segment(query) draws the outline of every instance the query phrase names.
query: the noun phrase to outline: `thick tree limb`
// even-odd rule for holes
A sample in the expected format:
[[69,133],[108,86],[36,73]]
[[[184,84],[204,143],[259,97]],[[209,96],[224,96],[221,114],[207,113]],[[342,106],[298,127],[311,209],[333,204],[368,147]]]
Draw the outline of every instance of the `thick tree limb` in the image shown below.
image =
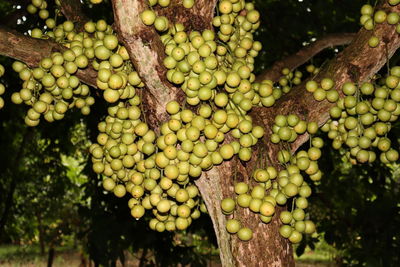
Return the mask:
[[[129,53],[132,62],[146,86],[146,90],[143,95],[143,101],[145,104],[147,118],[151,126],[155,129],[160,125],[160,122],[166,121],[168,117],[165,111],[165,104],[172,100],[176,100],[183,101],[183,94],[182,90],[169,83],[166,78],[166,69],[163,65],[163,60],[165,56],[164,47],[160,39],[158,34],[153,27],[148,27],[141,22],[140,13],[148,8],[147,1],[141,0],[112,0],[114,12],[115,25],[121,41],[125,46]],[[184,24],[189,28],[199,30],[203,30],[206,28],[211,28],[211,20],[216,0],[209,1],[203,0],[196,1],[196,4],[192,11],[183,7],[180,1],[173,0],[168,8],[161,8],[158,12],[162,15],[166,16],[175,23],[179,22]]]
[[79,30],[83,29],[84,24],[89,20],[85,14],[83,8],[83,4],[78,0],[62,0],[61,3],[61,11],[67,19],[74,22],[76,26],[77,29]]
[[181,90],[175,87],[166,80],[166,70],[163,66],[164,48],[159,36],[153,27],[148,27],[141,22],[140,13],[147,8],[146,1],[140,0],[112,0],[113,5],[115,24],[120,39],[123,43],[129,53],[132,62],[146,86],[146,91],[143,95],[143,101],[145,104],[147,118],[150,125],[156,128],[161,121],[165,121],[167,117],[165,110],[165,104],[173,99],[177,99],[179,94],[181,94]]
[[[344,83],[350,81],[359,84],[366,81],[373,75],[381,69],[384,65],[393,55],[400,46],[400,36],[396,31],[396,27],[385,23],[376,25],[374,32],[361,29],[352,43],[334,58],[331,63],[321,70],[315,79],[318,81],[325,77],[329,77],[335,81],[335,89],[341,92],[341,88]],[[279,114],[296,114],[303,119],[316,122],[320,125],[324,124],[329,118],[329,110],[334,104],[325,101],[319,102],[315,100],[312,95],[304,89],[306,81],[284,96],[271,108],[256,108],[251,114],[261,123],[262,123],[269,132],[264,136],[269,147],[270,158],[275,159],[278,148],[279,147],[268,142],[270,132],[275,116]],[[308,139],[308,135],[301,135],[292,146],[293,151],[297,150]],[[369,47],[368,41],[373,34],[380,38],[381,41],[378,47],[374,48]],[[400,5],[393,7],[389,6],[384,0],[385,4],[380,7],[388,12],[400,12]]]
[[57,43],[46,41],[48,40],[35,39],[12,30],[10,30],[0,25],[0,54],[25,62],[29,66],[37,66],[41,58],[48,56],[54,50],[58,49],[58,45]]
[[[50,56],[52,52],[65,50],[66,48],[59,44],[50,40],[36,39],[6,28],[0,25],[0,54],[23,62],[31,67],[36,67],[42,58]],[[76,74],[79,79],[83,82],[96,88],[96,81],[97,73],[93,68],[88,68],[83,70],[79,70]]]
[[338,34],[330,34],[326,36],[316,40],[316,41],[303,48],[294,54],[287,57],[282,60],[275,62],[272,67],[264,71],[264,72],[257,76],[257,81],[262,82],[260,81],[267,80],[278,81],[282,74],[281,72],[283,68],[288,68],[292,70],[304,64],[308,61],[313,57],[322,51],[327,48],[331,48],[336,46],[347,45],[355,39],[356,33],[342,33]]

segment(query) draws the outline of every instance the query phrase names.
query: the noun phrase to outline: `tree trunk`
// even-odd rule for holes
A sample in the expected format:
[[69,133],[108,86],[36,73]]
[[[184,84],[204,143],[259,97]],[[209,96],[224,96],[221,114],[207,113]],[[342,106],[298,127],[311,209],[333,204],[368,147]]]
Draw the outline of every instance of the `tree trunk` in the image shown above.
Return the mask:
[[7,195],[5,203],[5,207],[3,212],[0,218],[0,238],[4,233],[4,229],[10,212],[13,206],[14,202],[14,193],[16,189],[19,179],[19,172],[18,168],[23,158],[24,149],[27,143],[33,136],[33,131],[29,131],[26,129],[22,140],[15,158],[14,159],[13,164],[10,169],[6,169],[5,171],[8,175],[13,176]]
[[14,193],[16,189],[17,183],[16,179],[12,179],[7,195],[5,203],[5,207],[3,212],[0,218],[0,237],[1,237],[5,234],[4,232],[5,230],[4,229],[7,222],[7,219],[13,205],[14,200],[13,199]]
[[55,251],[54,247],[51,245],[48,252],[48,256],[47,267],[52,267],[54,259]]
[[36,211],[36,215],[38,222],[39,237],[40,251],[41,255],[44,255],[45,253],[45,235],[42,222],[41,215],[37,212]]
[[[249,182],[251,173],[259,160],[260,153],[273,160],[269,164],[275,165],[279,147],[270,143],[269,138],[275,116],[279,114],[296,114],[304,120],[317,122],[321,126],[329,117],[329,109],[333,104],[326,101],[318,102],[304,88],[304,82],[284,96],[271,108],[253,108],[251,115],[257,125],[263,126],[267,130],[262,143],[255,148],[251,162],[243,164],[236,158],[206,172],[196,181],[213,223],[220,250],[222,266],[294,266],[292,249],[287,240],[280,237],[278,217],[280,211],[278,208],[273,221],[267,225],[261,223],[257,216],[245,209],[240,209],[233,215],[246,226],[254,231],[253,239],[248,242],[240,242],[236,236],[229,235],[225,229],[226,216],[221,213],[220,202],[224,197],[233,196],[234,180]],[[143,101],[147,110],[145,114],[151,127],[156,130],[168,117],[165,111],[165,105],[169,100],[182,99],[182,91],[167,81],[165,77],[166,70],[163,66],[164,49],[159,37],[152,27],[145,27],[138,16],[148,6],[144,0],[113,0],[115,27],[121,41],[129,52],[132,62],[146,86],[143,92]],[[365,30],[361,30],[350,45],[332,61],[323,68],[315,80],[319,81],[324,77],[330,77],[336,82],[335,89],[339,90],[343,84],[348,81],[359,83],[367,80],[378,71],[400,46],[400,39],[395,26],[384,23],[377,25],[373,33]],[[164,15],[176,22],[184,23],[188,30],[203,30],[210,27],[216,1],[197,0],[194,8],[190,12],[181,7],[178,0],[172,0],[173,10],[163,9]],[[45,41],[35,42],[30,39],[30,47],[37,46],[38,53],[23,53],[21,49],[25,42],[18,42],[23,38],[0,28],[0,53],[21,59],[25,56],[32,66],[39,61],[42,53],[48,55],[50,48],[43,46]],[[296,151],[309,137],[305,133],[292,144],[292,152]],[[378,7],[388,12],[400,12],[400,5],[390,7],[384,0]],[[372,34],[376,35],[382,41],[377,48],[368,47],[368,41]],[[87,78],[93,85],[93,76],[87,75],[83,79]],[[1,38],[3,31],[5,38]],[[10,49],[10,40],[13,47]]]
[[88,261],[86,256],[84,252],[84,251],[81,250],[79,254],[80,254],[80,263],[79,267],[83,267],[90,266],[91,264],[90,260]]
[[[255,232],[252,240],[248,242],[242,242],[228,234],[225,228],[226,219],[220,209],[220,203],[223,198],[232,195],[233,189],[233,179],[229,179],[235,171],[239,172],[242,180],[249,181],[249,170],[243,166],[236,160],[232,160],[203,174],[201,179],[196,181],[207,207],[213,223],[219,246],[222,266],[294,266],[294,262],[291,247],[285,239],[281,238],[278,231],[280,225],[276,219],[268,225],[264,225],[257,216],[247,211],[241,210],[236,214],[246,226],[250,227]],[[169,101],[182,98],[182,91],[166,81],[165,76],[166,71],[162,64],[164,56],[163,47],[157,34],[152,27],[145,27],[139,18],[139,14],[146,8],[146,2],[138,0],[114,0],[113,4],[115,19],[115,24],[121,40],[127,49],[138,73],[146,85],[147,89],[144,94],[143,99],[147,109],[148,123],[155,129],[168,118],[165,111],[165,106]],[[186,9],[180,9],[176,6],[173,12],[175,22],[183,23],[187,29],[203,30],[211,27],[211,21],[216,1],[212,0],[212,4],[206,1],[196,1],[196,5],[192,13],[197,15],[188,20],[186,15],[181,14]],[[165,11],[164,15],[169,16],[169,12]]]
[[[233,188],[234,182],[241,182],[239,181],[249,182],[251,174],[237,159],[225,163],[206,172],[202,176],[196,183],[200,190],[203,198],[207,206],[208,212],[212,220],[214,228],[217,238],[222,266],[289,266],[294,266],[294,262],[292,248],[288,241],[279,235],[279,227],[278,216],[274,216],[273,222],[266,224],[261,222],[258,216],[246,209],[241,209],[237,210],[234,216],[241,221],[243,225],[253,230],[253,237],[250,241],[246,242],[241,241],[235,236],[230,235],[225,229],[226,217],[222,213],[220,206],[222,198],[233,196]],[[236,175],[237,181],[233,180]]]

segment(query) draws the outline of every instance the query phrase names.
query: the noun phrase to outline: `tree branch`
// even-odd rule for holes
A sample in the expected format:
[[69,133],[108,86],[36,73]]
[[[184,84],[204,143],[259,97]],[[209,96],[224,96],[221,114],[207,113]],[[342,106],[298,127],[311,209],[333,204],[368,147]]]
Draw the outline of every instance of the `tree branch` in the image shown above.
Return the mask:
[[[396,27],[385,23],[377,24],[374,32],[361,29],[352,43],[340,53],[325,67],[320,72],[313,80],[320,81],[323,77],[328,77],[335,81],[335,88],[341,95],[341,87],[346,82],[362,83],[366,81],[373,75],[381,69],[384,65],[393,55],[400,46],[400,36],[396,31]],[[314,100],[313,95],[304,89],[306,81],[305,81],[284,96],[271,108],[254,108],[252,115],[258,123],[264,125],[267,132],[264,140],[269,149],[268,153],[272,159],[276,159],[276,154],[279,149],[278,146],[269,142],[269,137],[275,116],[279,114],[296,114],[304,120],[317,122],[319,125],[323,125],[329,118],[329,109],[335,105],[325,100],[320,102]],[[292,151],[296,151],[302,144],[308,140],[309,136],[305,134],[300,136],[292,145]],[[385,2],[379,8],[389,12],[400,12],[400,5],[392,7]],[[372,48],[367,44],[372,35],[378,36],[381,41],[378,47]]]
[[337,46],[346,45],[350,43],[355,39],[356,33],[342,33],[338,34],[330,34],[326,36],[316,40],[316,41],[303,48],[294,54],[287,57],[279,61],[275,62],[273,66],[262,73],[258,75],[256,80],[260,82],[264,80],[268,80],[277,81],[282,76],[281,72],[283,68],[288,68],[292,70],[302,65],[308,61],[316,55],[322,51],[327,48],[331,48]]
[[37,66],[41,58],[48,56],[52,51],[58,49],[58,44],[46,40],[36,39],[29,37],[17,32],[2,26],[0,26],[0,54],[25,62],[29,66]]
[[115,25],[120,39],[123,43],[129,53],[131,60],[145,85],[147,90],[143,95],[143,101],[148,110],[145,112],[149,122],[152,127],[157,128],[160,122],[167,120],[167,115],[165,111],[165,104],[174,99],[181,98],[182,94],[181,90],[168,82],[166,78],[166,70],[163,66],[164,51],[164,47],[158,35],[153,27],[148,27],[141,22],[140,13],[148,8],[145,0],[112,0],[114,12]]
[[[178,100],[183,103],[184,96],[181,89],[168,82],[166,78],[166,69],[163,65],[163,60],[165,56],[164,47],[158,34],[153,27],[148,27],[141,22],[140,13],[148,8],[147,1],[141,0],[113,0],[115,27],[119,35],[120,40],[125,46],[135,67],[146,86],[146,89],[143,95],[143,101],[147,110],[145,111],[149,124],[156,130],[160,123],[167,120],[168,116],[165,111],[165,104],[172,100]],[[162,8],[158,9],[159,15],[164,15],[174,23],[184,23],[189,29],[203,30],[207,28],[211,28],[211,21],[216,1],[198,0],[192,9],[187,9],[182,6],[181,1],[173,0],[168,8]]]
[[[23,62],[31,67],[36,67],[42,58],[50,56],[52,52],[61,51],[68,49],[55,42],[50,40],[36,39],[22,34],[0,25],[0,54]],[[97,72],[92,68],[90,67],[86,69],[80,70],[75,74],[81,81],[96,88],[96,82]]]

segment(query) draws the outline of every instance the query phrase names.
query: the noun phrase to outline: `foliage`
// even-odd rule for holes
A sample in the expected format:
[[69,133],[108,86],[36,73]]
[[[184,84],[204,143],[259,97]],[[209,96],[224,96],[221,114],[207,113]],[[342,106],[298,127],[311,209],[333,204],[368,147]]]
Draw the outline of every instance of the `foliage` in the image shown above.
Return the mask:
[[[68,177],[66,173],[68,169],[63,163],[60,156],[60,152],[67,153],[68,149],[62,145],[70,146],[37,130],[29,130],[23,129],[21,139],[15,139],[15,136],[11,136],[12,140],[20,141],[15,144],[18,148],[13,151],[24,151],[20,154],[4,154],[8,150],[3,150],[2,157],[9,158],[12,160],[9,164],[5,165],[6,169],[2,174],[2,179],[5,192],[13,194],[13,204],[5,230],[8,234],[8,238],[15,241],[30,242],[35,240],[38,235],[42,241],[48,244],[55,244],[59,243],[62,234],[70,234],[77,218],[77,206],[74,207],[80,195],[80,191],[77,185]],[[4,199],[1,203],[8,206],[6,199],[7,194],[3,194]],[[3,124],[5,129],[11,129],[11,126]],[[11,143],[6,140],[3,139],[4,144]],[[12,193],[12,189],[11,184],[16,185]],[[23,144],[21,141],[25,139],[29,140]],[[6,208],[2,204],[2,211]],[[7,137],[3,134],[3,138]]]

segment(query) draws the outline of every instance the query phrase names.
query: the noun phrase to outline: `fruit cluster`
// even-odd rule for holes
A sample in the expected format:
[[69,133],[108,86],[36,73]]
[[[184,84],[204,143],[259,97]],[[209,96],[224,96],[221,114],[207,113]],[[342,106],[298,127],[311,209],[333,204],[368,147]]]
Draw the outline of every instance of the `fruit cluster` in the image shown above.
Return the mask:
[[341,89],[345,97],[335,100],[335,105],[330,110],[330,120],[320,129],[328,133],[328,137],[333,140],[332,144],[333,148],[338,149],[345,148],[347,157],[353,164],[373,162],[377,158],[376,151],[380,153],[379,158],[384,163],[390,163],[398,160],[399,154],[397,150],[391,148],[391,142],[387,135],[392,127],[392,123],[397,120],[400,113],[400,90],[399,86],[400,76],[400,67],[396,66],[391,69],[389,75],[379,81],[366,82],[360,85],[349,82],[344,83]]
[[[386,22],[390,25],[396,26],[396,32],[400,34],[400,17],[399,13],[395,12],[390,12],[392,13],[387,14],[385,10],[381,9],[382,10],[375,10],[370,4],[364,4],[361,9],[361,13],[360,22],[366,30],[370,31],[374,31],[376,25],[381,24]],[[378,36],[374,35],[370,38],[368,43],[370,47],[376,47],[380,44],[380,40]],[[393,6],[398,5],[400,2],[399,0],[388,0],[388,3]]]
[[[151,129],[141,111],[141,98],[137,91],[145,86],[130,61],[128,50],[120,44],[111,26],[103,20],[87,22],[79,33],[72,22],[67,20],[57,25],[55,19],[49,18],[46,0],[33,0],[27,10],[33,14],[39,10],[39,17],[45,20],[46,27],[32,29],[30,33],[33,38],[51,39],[59,44],[59,50],[42,59],[37,68],[31,68],[20,62],[14,62],[13,68],[24,82],[20,91],[12,93],[12,101],[17,104],[24,103],[30,106],[25,119],[28,125],[37,126],[42,115],[49,122],[61,119],[69,108],[78,107],[84,115],[90,114],[90,106],[95,102],[88,87],[78,79],[79,71],[92,67],[97,73],[96,87],[103,92],[104,99],[110,104],[107,116],[98,125],[97,143],[91,145],[93,170],[103,178],[103,188],[118,197],[129,196],[128,205],[134,218],[139,220],[149,209],[153,216],[149,223],[151,229],[161,232],[185,229],[206,210],[199,191],[194,182],[204,172],[236,156],[244,162],[251,160],[253,146],[264,136],[264,128],[255,125],[249,113],[253,107],[271,107],[283,95],[302,82],[303,75],[300,71],[282,70],[282,76],[277,83],[267,80],[258,83],[253,72],[255,59],[262,48],[261,43],[254,40],[253,32],[260,26],[260,15],[252,3],[241,0],[220,0],[217,5],[216,15],[211,22],[214,28],[201,31],[189,30],[182,24],[173,24],[164,16],[158,16],[157,10],[170,6],[170,0],[149,0],[149,8],[140,14],[143,24],[159,31],[166,56],[163,62],[168,81],[181,88],[186,96],[183,105],[171,100],[165,107],[170,119],[161,125],[159,135]],[[317,182],[323,177],[317,162],[321,156],[322,139],[315,136],[320,128],[316,122],[307,121],[294,114],[276,116],[269,140],[281,149],[273,160],[281,165],[260,167],[253,172],[251,181],[234,183],[235,196],[221,200],[221,210],[228,218],[225,230],[244,241],[251,240],[253,232],[235,217],[235,210],[240,207],[257,214],[263,224],[271,222],[279,206],[290,207],[287,211],[278,212],[281,223],[280,234],[294,243],[300,242],[305,234],[315,233],[315,226],[305,211],[311,191],[309,182]],[[329,111],[331,119],[320,129],[328,134],[334,148],[343,150],[353,164],[371,162],[376,159],[376,150],[380,151],[380,159],[384,164],[398,160],[400,154],[393,149],[387,135],[400,113],[400,67],[393,67],[387,77],[358,85],[348,82],[342,86],[343,99],[331,78],[325,78],[318,82],[312,79],[306,83],[306,90],[312,93],[315,101],[329,101],[333,106]],[[371,5],[363,5],[361,23],[368,30],[373,30],[376,24],[387,22],[400,32],[398,13],[387,14],[382,10],[375,11]],[[310,148],[292,153],[291,144],[302,134],[310,135]],[[308,74],[315,75],[320,70],[311,64],[306,67]],[[184,8],[194,8],[195,0],[182,0]],[[375,35],[368,41],[371,48],[379,45],[379,39]],[[398,5],[400,0],[389,0],[389,5]],[[0,85],[0,95],[4,93],[4,86]],[[102,0],[90,0],[95,5]],[[0,64],[0,76],[5,72]],[[0,109],[4,103],[0,97]],[[55,18],[60,14],[56,9]]]

